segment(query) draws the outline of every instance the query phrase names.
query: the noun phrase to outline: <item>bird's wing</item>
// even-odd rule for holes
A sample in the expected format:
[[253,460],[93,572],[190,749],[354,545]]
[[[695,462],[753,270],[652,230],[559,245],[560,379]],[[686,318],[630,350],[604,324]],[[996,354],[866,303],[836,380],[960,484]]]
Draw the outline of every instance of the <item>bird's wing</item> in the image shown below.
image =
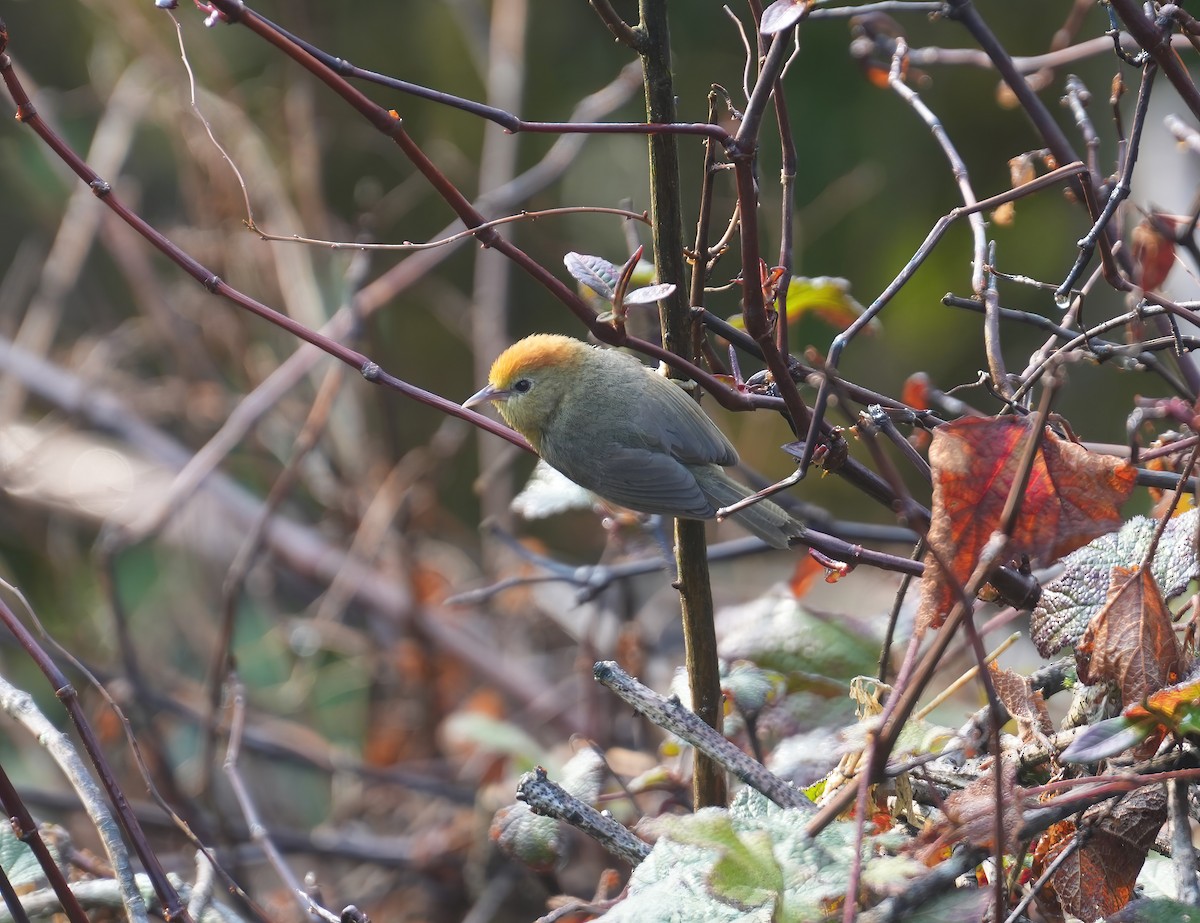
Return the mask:
[[623,447],[606,450],[603,457],[588,454],[583,458],[559,458],[543,444],[543,458],[573,481],[608,501],[640,512],[705,519],[715,516],[715,509],[701,490],[691,470],[670,455],[641,447]]
[[670,414],[656,413],[640,424],[649,441],[657,441],[665,451],[684,464],[714,464],[726,467],[738,464],[738,456],[735,448],[689,394],[676,384],[653,373],[649,373],[659,384],[664,397],[674,411]]

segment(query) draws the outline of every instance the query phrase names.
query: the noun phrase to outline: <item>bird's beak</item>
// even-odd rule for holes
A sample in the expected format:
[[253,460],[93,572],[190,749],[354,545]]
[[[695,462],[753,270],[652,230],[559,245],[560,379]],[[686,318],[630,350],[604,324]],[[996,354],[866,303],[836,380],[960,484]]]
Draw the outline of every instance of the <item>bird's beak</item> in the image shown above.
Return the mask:
[[499,389],[489,384],[466,400],[461,406],[464,408],[473,408],[478,406],[487,402],[502,401],[507,399],[510,395],[509,391],[505,389]]

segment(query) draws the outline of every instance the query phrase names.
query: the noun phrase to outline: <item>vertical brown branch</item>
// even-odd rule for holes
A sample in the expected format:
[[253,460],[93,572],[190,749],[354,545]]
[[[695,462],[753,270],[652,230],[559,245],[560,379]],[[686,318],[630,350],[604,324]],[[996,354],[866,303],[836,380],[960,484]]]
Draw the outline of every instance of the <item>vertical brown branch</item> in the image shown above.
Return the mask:
[[[704,522],[680,519],[675,524],[676,559],[685,645],[685,655],[694,711],[711,727],[720,730],[723,710]],[[675,292],[660,302],[660,319],[665,347],[690,359],[692,321],[684,285],[684,267],[678,153],[674,135],[649,135],[651,206],[656,274],[660,282],[676,284]],[[666,0],[640,0],[641,29],[645,37],[642,56],[648,122],[674,122],[675,109]],[[723,771],[711,759],[697,752],[695,756],[693,797],[695,808],[726,805],[726,783]]]

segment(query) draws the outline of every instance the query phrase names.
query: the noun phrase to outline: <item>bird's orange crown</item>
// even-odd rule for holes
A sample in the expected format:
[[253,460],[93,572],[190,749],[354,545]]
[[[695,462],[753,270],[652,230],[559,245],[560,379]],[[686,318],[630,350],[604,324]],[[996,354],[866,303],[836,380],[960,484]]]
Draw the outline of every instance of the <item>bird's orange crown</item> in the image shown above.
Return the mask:
[[570,337],[552,334],[537,334],[528,337],[509,347],[495,360],[489,374],[489,383],[496,388],[507,388],[521,375],[541,368],[561,366],[572,362],[580,356],[582,351],[592,349],[587,344]]

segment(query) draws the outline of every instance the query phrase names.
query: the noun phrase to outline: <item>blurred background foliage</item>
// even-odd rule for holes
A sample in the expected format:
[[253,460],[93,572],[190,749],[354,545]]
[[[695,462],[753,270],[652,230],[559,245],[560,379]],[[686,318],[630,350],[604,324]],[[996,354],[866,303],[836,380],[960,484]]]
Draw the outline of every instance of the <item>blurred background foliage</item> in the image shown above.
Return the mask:
[[[420,626],[431,612],[510,668],[537,678],[550,698],[570,687],[577,645],[604,655],[615,641],[577,612],[549,622],[527,589],[499,596],[486,608],[445,609],[446,596],[482,582],[476,477],[510,450],[427,408],[368,384],[346,374],[318,448],[306,458],[281,510],[325,548],[351,553],[396,588],[394,612],[356,598],[354,583],[326,593],[332,568],[255,567],[240,598],[234,650],[253,705],[290,742],[475,785],[499,775],[477,739],[452,739],[447,719],[464,708],[527,726],[544,747],[610,725],[590,691],[571,691],[559,710],[534,696],[514,707]],[[129,412],[194,453],[214,434],[241,400],[298,347],[289,337],[209,295],[104,212],[31,132],[12,121],[0,135],[0,334],[54,363],[40,378],[118,396]],[[3,5],[12,54],[43,116],[82,153],[95,145],[116,167],[105,174],[126,202],[233,286],[316,327],[356,289],[415,256],[264,241],[243,226],[246,212],[236,179],[193,112],[174,23],[150,4],[15,0]],[[186,4],[178,12],[201,109],[244,176],[260,227],[280,235],[387,242],[430,240],[453,215],[393,146],[303,70],[240,27],[207,28]],[[892,92],[872,84],[848,52],[851,34],[846,18],[807,21],[785,81],[798,156],[795,272],[846,278],[857,301],[868,305],[908,261],[935,221],[961,201],[944,157],[925,126]],[[156,457],[88,417],[9,377],[3,384],[0,573],[24,592],[59,641],[111,676],[121,648],[95,545],[104,519],[126,525],[161,499],[178,460]],[[221,587],[250,520],[203,493],[155,534],[114,556],[115,590],[151,686],[201,712],[215,652]],[[478,387],[476,370],[513,339],[535,330],[583,334],[577,322],[529,278],[510,276],[506,335],[473,357],[471,300],[477,249],[467,244],[399,291],[355,330],[357,347],[404,380],[459,402]],[[473,100],[486,98],[490,5],[472,0],[384,3],[263,2],[261,12],[329,52],[364,67]],[[944,292],[970,296],[970,238],[965,222],[953,229],[883,315],[882,330],[854,342],[841,365],[844,378],[895,396],[910,373],[925,372],[940,389],[974,381],[985,364],[980,316],[942,306]],[[582,1],[532,0],[528,8],[521,117],[565,121],[580,99],[611,82],[631,59]],[[1021,111],[1005,106],[991,69],[932,66],[914,83],[958,147],[980,198],[1010,187],[1008,160],[1040,145]],[[679,118],[703,121],[709,84],[720,83],[741,104],[746,52],[732,18],[713,0],[672,4]],[[505,211],[573,205],[648,207],[645,139],[632,136],[590,136],[558,181]],[[1055,190],[1019,202],[1011,225],[991,224],[1001,269],[1057,284],[1068,271],[1087,225],[1084,211]],[[468,113],[373,86],[364,92],[400,114],[409,133],[465,195],[478,196],[486,124]],[[255,497],[265,497],[289,458],[330,359],[270,408],[219,469]],[[1084,440],[1122,441],[1132,397],[1159,382],[1077,363],[1058,407]],[[561,257],[570,250],[625,260],[628,228],[611,215],[576,214],[511,224],[513,240],[566,281]],[[981,0],[977,7],[1013,55],[1044,53],[1072,4],[1029,0]],[[1177,211],[1189,206],[1194,165],[1172,148],[1153,114],[1132,202]],[[303,830],[325,819],[392,810],[330,783],[310,762],[302,798],[275,796],[285,824]],[[774,478],[791,468],[779,445],[793,438],[779,417],[717,412],[748,464]],[[587,563],[614,552],[595,515],[579,513],[529,527],[559,559]],[[1072,66],[1092,92],[1103,170],[1113,169],[1117,145],[1106,97],[1118,65],[1108,52]],[[204,778],[202,732],[145,701],[187,789]],[[760,154],[764,254],[778,253],[780,149],[769,119]],[[808,479],[794,493],[844,519],[891,520],[837,479]],[[611,593],[599,603],[625,620],[654,607],[670,623],[673,596],[661,574]],[[790,573],[791,560],[779,555],[759,567],[716,573],[722,599],[745,599]],[[902,20],[912,46],[964,47],[968,36],[954,23],[913,14]],[[686,222],[694,221],[703,149],[699,140],[680,138]],[[792,352],[827,351],[835,328],[812,317],[792,326]],[[1049,292],[1003,283],[1002,304],[1057,318]],[[536,133],[510,135],[520,172],[538,163],[557,139]],[[1012,325],[1004,333],[1009,366],[1021,367],[1044,335]],[[49,705],[53,699],[14,651],[3,652],[3,672]],[[1076,146],[1084,149],[1061,97],[1066,71],[1057,71],[1042,92]],[[1124,310],[1117,297],[1101,292],[1086,305],[1091,321]],[[866,578],[842,595],[868,617],[875,602]],[[734,203],[731,174],[717,177],[719,226]],[[1102,36],[1108,21],[1099,5],[1087,12],[1080,38]],[[608,119],[641,120],[644,106],[637,90]],[[527,567],[499,548],[487,566],[495,576]],[[713,294],[709,307],[726,317],[739,311],[733,289]],[[997,406],[978,388],[962,395],[989,413]],[[720,263],[713,282],[731,281],[737,261]],[[532,461],[516,458],[518,487]],[[550,607],[572,608],[569,592]],[[630,20],[634,3],[614,4]]]

